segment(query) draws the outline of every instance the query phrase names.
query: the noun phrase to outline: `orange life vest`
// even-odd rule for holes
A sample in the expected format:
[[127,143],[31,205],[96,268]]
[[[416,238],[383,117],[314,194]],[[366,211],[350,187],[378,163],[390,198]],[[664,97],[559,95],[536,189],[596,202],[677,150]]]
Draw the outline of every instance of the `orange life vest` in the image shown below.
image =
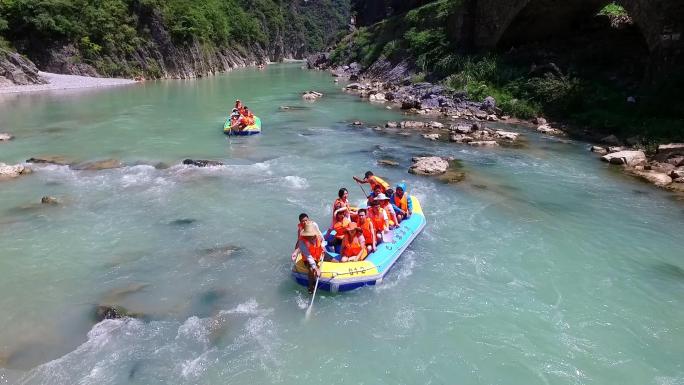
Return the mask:
[[392,203],[398,207],[403,211],[406,213],[408,212],[408,204],[407,195],[405,192],[402,197],[402,198],[399,199],[395,192],[392,198]]
[[337,198],[334,203],[333,206],[333,213],[340,208],[345,207],[349,210],[350,208],[348,201],[344,201],[340,198]]
[[345,236],[346,229],[350,222],[351,222],[350,219],[345,217],[342,221],[338,221],[334,223],[333,228],[336,232],[336,233],[335,237],[339,239],[343,239]]
[[351,242],[348,236],[346,236],[342,244],[342,255],[348,257],[352,257],[358,255],[364,247],[360,242],[358,236],[353,236]]
[[381,192],[385,194],[386,190],[391,186],[388,183],[381,178],[376,176],[369,176],[368,181],[369,185],[370,183],[371,191],[375,191],[376,186],[378,186],[381,188]]
[[372,221],[376,231],[384,231],[387,227],[387,223],[385,219],[384,213],[384,209],[380,207],[377,208],[377,213],[374,212],[374,210],[369,210],[369,216]]
[[304,238],[302,239],[309,251],[309,252],[316,262],[318,262],[322,259],[323,253],[323,249],[321,240],[317,237],[316,236],[316,241],[312,244],[308,239]]
[[360,224],[357,220],[357,223],[362,230],[366,245],[372,245],[373,243],[374,235],[372,229],[371,230],[372,223],[371,219],[367,218],[363,224]]

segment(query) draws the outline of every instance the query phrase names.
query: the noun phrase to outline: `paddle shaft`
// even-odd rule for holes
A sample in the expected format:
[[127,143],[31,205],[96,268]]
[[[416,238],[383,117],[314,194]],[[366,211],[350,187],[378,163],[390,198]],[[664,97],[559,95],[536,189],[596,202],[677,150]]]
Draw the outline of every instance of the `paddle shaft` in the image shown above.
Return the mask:
[[311,300],[310,304],[306,312],[305,318],[308,319],[310,316],[311,312],[314,302],[317,291],[319,280],[320,276],[317,276],[315,285]]
[[361,189],[366,197],[369,197],[369,195],[368,195],[360,182],[356,181],[357,184]]

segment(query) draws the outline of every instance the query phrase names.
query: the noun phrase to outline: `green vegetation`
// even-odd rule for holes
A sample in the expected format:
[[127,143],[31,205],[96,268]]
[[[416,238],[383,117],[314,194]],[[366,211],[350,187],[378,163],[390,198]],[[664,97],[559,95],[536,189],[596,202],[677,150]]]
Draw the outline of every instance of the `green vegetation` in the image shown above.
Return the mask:
[[614,2],[607,5],[600,11],[599,11],[598,15],[604,16],[615,17],[619,17],[628,16],[628,14],[624,7]]
[[0,44],[11,44],[31,57],[43,55],[45,50],[69,44],[77,47],[83,62],[93,65],[101,72],[108,75],[130,75],[140,71],[136,55],[159,43],[158,26],[170,35],[173,44],[179,47],[200,44],[206,50],[213,48],[234,48],[240,52],[257,47],[273,53],[279,43],[287,49],[295,46],[300,54],[324,49],[342,28],[346,27],[350,7],[349,0],[319,0],[315,2],[274,0],[22,0],[0,0]]

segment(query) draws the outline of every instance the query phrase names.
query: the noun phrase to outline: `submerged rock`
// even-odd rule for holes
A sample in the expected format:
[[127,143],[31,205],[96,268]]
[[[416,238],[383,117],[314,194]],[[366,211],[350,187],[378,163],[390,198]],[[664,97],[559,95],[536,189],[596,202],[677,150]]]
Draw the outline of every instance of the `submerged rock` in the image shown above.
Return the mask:
[[495,141],[493,140],[488,140],[486,141],[472,141],[468,142],[468,145],[472,146],[489,147],[495,147],[500,145]]
[[551,135],[562,135],[565,133],[564,132],[558,129],[553,128],[547,124],[545,124],[537,127],[537,131],[544,134]]
[[430,140],[435,141],[439,139],[439,134],[435,134],[437,133],[433,134],[422,134],[423,138]]
[[189,225],[196,222],[197,221],[196,219],[188,218],[184,218],[182,219],[178,219],[170,222],[169,224],[171,225],[178,226],[182,226]]
[[70,167],[75,170],[95,171],[120,168],[123,167],[123,163],[116,159],[105,159],[107,160],[94,161],[81,163]]
[[409,173],[420,175],[432,176],[435,175],[440,175],[445,173],[449,167],[449,160],[441,157],[431,156],[433,157],[416,157],[412,158],[413,164],[409,169]]
[[204,167],[221,166],[225,165],[225,164],[219,161],[207,160],[201,160],[185,159],[183,162],[184,165],[189,165],[199,167]]
[[498,130],[497,129],[496,134],[500,139],[501,139],[509,141],[517,141],[520,135],[519,133],[506,131]]
[[377,163],[378,165],[391,167],[398,167],[399,165],[399,163],[395,161],[386,159],[381,159],[377,161]]
[[125,287],[114,289],[105,294],[104,299],[104,303],[115,303],[120,301],[126,297],[141,291],[150,285],[146,283],[133,283]]
[[302,98],[305,100],[309,101],[313,101],[317,100],[322,97],[323,97],[323,94],[319,92],[313,91],[307,91],[302,94]]
[[40,164],[68,165],[72,164],[74,162],[62,156],[41,156],[39,157],[33,157],[26,160],[27,163]]
[[129,312],[123,307],[116,305],[97,305],[94,311],[93,318],[95,322],[100,322],[106,319],[118,319],[130,316]]
[[59,204],[59,201],[57,199],[57,198],[50,196],[43,196],[41,199],[41,204],[50,205],[55,205]]

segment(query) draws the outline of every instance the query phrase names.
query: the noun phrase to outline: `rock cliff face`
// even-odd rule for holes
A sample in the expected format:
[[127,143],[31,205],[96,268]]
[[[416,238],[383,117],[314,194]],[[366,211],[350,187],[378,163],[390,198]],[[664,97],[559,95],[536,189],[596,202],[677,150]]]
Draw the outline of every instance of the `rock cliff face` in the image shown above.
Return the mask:
[[40,84],[44,84],[48,82],[38,74],[38,70],[34,63],[15,52],[11,52],[0,48],[0,87],[4,85],[17,85]]
[[[112,9],[104,9],[101,13],[90,3],[90,14],[97,13],[99,17],[82,18],[74,8],[79,6],[78,0],[50,0],[64,5],[39,12],[41,8],[24,8],[10,4],[0,6],[0,38],[31,60],[43,71],[64,74],[100,77],[188,78],[200,77],[244,66],[286,59],[303,59],[308,54],[326,47],[349,22],[350,0],[286,1],[265,0],[253,5],[248,2],[219,2],[212,0],[168,3],[137,0],[126,2],[111,1]],[[188,9],[197,13],[187,17]],[[35,21],[42,16],[46,22]],[[24,79],[10,80],[15,84]],[[6,79],[15,71],[11,68]]]
[[405,12],[416,7],[429,3],[431,0],[354,0],[353,3],[354,10],[356,13],[356,21],[358,26],[367,26],[377,22],[389,16]]

